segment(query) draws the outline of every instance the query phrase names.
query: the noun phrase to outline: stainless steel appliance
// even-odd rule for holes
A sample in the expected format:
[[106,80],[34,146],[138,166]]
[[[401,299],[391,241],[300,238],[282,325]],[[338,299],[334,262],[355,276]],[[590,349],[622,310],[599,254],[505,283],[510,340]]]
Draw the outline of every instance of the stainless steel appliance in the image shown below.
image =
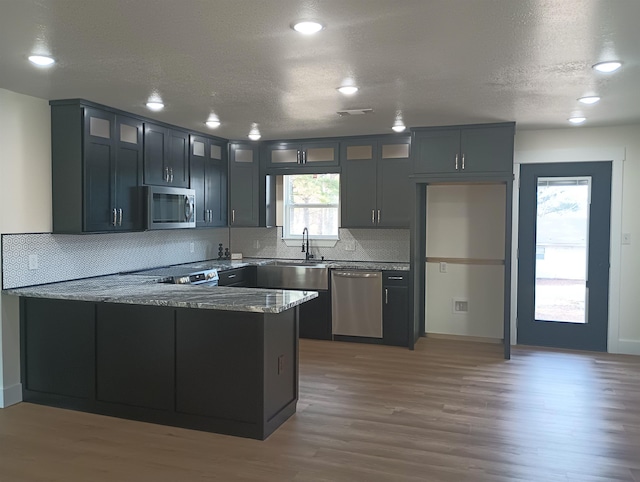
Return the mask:
[[159,186],[145,186],[146,217],[145,228],[150,230],[157,229],[193,228],[196,226],[195,211],[195,191],[191,189]]
[[377,338],[382,338],[382,271],[342,271],[336,270],[331,273],[332,327],[333,335],[351,336]]

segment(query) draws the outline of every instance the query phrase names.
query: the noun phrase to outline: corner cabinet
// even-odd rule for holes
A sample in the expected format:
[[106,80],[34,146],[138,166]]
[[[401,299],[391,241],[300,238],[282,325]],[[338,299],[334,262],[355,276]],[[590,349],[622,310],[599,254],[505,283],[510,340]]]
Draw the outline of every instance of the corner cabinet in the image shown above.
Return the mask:
[[145,122],[144,131],[144,185],[158,185],[176,187],[189,187],[189,136],[187,132],[169,128],[151,123]]
[[279,141],[264,144],[263,149],[265,160],[266,169],[270,172],[278,172],[282,174],[307,173],[317,173],[321,171],[332,172],[337,172],[336,169],[339,164],[339,143],[332,141],[319,141],[299,142]]
[[452,175],[470,177],[480,174],[511,173],[513,168],[513,159],[515,123],[502,123],[464,126],[414,129],[413,133],[414,159],[414,173],[418,175],[422,174],[433,175]]
[[260,215],[260,203],[259,186],[260,182],[259,149],[256,144],[244,143],[231,143],[229,147],[229,225],[236,227],[259,227]]
[[341,183],[342,227],[349,228],[409,228],[412,209],[411,187],[409,178],[412,172],[410,153],[411,141],[409,137],[379,137],[341,142],[341,162],[342,172]]
[[190,135],[190,187],[196,191],[196,227],[218,227],[227,225],[227,144],[225,140],[196,135]]
[[83,104],[77,101],[51,101],[52,131],[52,183],[53,233],[75,233],[142,230],[143,226],[142,203],[141,193],[138,187],[141,181],[143,148],[143,122],[137,119]]

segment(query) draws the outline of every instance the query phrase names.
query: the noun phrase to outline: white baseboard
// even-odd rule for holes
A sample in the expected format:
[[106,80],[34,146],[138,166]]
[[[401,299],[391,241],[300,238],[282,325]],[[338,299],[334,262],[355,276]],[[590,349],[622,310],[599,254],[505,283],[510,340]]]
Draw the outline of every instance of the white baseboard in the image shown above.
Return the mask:
[[0,408],[5,408],[18,403],[22,401],[22,385],[20,383],[7,387],[0,390]]
[[617,344],[617,349],[615,353],[620,354],[636,355],[640,355],[640,341],[630,340],[619,340]]

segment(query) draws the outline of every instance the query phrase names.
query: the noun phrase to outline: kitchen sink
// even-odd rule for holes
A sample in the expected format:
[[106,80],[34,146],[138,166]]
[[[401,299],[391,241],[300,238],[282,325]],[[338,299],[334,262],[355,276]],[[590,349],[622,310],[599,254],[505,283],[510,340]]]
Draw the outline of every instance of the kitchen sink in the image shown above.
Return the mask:
[[326,264],[312,261],[296,260],[280,260],[268,265],[262,265],[257,267],[257,287],[270,288],[309,290],[328,290],[328,269]]

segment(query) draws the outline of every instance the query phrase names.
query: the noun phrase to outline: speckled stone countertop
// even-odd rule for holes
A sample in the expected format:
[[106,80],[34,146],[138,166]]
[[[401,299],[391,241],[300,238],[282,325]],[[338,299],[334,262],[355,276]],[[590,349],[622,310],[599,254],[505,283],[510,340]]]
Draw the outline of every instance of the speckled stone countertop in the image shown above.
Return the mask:
[[280,313],[317,297],[319,293],[312,291],[198,286],[157,283],[159,276],[136,275],[126,274],[99,277],[6,290],[6,294],[28,297],[115,303],[236,311],[264,313]]
[[[356,261],[339,261],[314,259],[310,263],[320,263],[325,265],[331,269],[344,269],[375,270],[410,271],[410,263],[394,262]],[[267,265],[279,261],[298,261],[303,262],[303,259],[292,260],[290,259],[283,260],[259,258],[244,258],[241,260],[209,260],[181,265],[182,266],[195,269],[217,269],[220,271],[248,266],[254,266]],[[146,271],[141,271],[140,274],[146,273]]]

